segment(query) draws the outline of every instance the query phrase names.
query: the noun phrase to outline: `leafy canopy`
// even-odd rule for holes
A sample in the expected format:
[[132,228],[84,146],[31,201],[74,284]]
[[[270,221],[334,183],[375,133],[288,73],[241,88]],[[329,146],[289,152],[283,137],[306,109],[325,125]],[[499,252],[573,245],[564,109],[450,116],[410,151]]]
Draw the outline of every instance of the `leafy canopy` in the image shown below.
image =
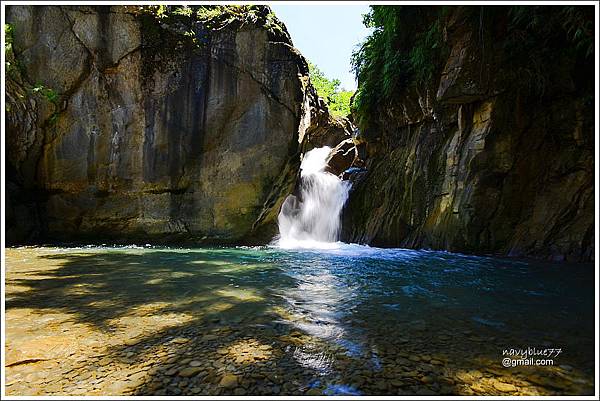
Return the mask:
[[447,52],[442,36],[441,19],[447,11],[447,7],[385,6],[371,6],[370,12],[362,16],[364,25],[373,29],[372,33],[357,47],[352,56],[352,67],[359,83],[353,106],[359,125],[366,126],[370,115],[374,113],[378,106],[389,102],[412,82],[425,82],[433,77],[437,65],[436,61],[442,58]]
[[[443,37],[444,28],[451,11],[460,9],[466,18],[465,22],[481,36],[486,32],[494,34],[494,47],[505,51],[515,72],[515,81],[522,85],[525,81],[536,81],[532,84],[541,94],[546,82],[550,81],[551,67],[558,54],[573,60],[589,60],[594,52],[593,7],[579,6],[517,6],[491,7],[487,6],[465,7],[434,6],[430,7],[373,5],[368,13],[363,16],[364,25],[373,29],[372,33],[359,45],[352,55],[352,68],[358,80],[358,89],[352,105],[355,119],[363,130],[367,128],[381,109],[392,104],[403,91],[413,85],[431,84],[439,74],[448,56],[449,48]],[[475,46],[482,46],[482,40],[475,36]],[[485,61],[481,55],[481,63]]]
[[311,81],[317,92],[318,96],[322,98],[327,104],[330,112],[332,116],[347,117],[350,113],[350,101],[354,92],[345,90],[341,87],[340,89],[341,81],[338,79],[329,80],[325,75],[315,64],[308,62],[310,77]]

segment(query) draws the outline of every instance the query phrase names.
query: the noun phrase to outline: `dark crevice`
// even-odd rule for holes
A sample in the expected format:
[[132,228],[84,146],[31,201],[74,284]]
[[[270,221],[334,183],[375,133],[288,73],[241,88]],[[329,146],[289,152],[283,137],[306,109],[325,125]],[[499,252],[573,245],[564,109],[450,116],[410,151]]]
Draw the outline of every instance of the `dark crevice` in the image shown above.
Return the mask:
[[144,191],[144,193],[159,194],[169,194],[180,195],[185,193],[189,191],[190,187],[185,186],[187,187],[179,188],[175,188],[153,189],[149,189]]

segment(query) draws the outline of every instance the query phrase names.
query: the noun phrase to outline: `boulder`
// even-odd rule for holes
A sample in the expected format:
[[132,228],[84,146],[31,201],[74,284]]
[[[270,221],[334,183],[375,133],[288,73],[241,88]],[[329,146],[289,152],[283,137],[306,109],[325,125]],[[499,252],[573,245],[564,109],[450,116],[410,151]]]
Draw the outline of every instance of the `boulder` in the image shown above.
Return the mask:
[[326,171],[338,176],[351,167],[358,156],[357,151],[352,139],[346,139],[338,144],[335,148],[332,149],[328,158]]

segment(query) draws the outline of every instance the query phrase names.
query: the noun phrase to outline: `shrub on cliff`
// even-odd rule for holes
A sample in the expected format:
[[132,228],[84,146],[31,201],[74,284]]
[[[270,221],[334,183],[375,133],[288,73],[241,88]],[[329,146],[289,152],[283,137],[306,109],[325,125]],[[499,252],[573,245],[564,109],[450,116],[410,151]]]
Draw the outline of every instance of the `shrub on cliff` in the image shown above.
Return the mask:
[[447,58],[449,49],[444,37],[446,28],[452,15],[462,14],[460,22],[471,26],[478,35],[474,40],[477,46],[485,46],[484,33],[491,33],[493,47],[504,49],[504,56],[511,59],[513,70],[505,72],[504,80],[530,89],[532,93],[543,94],[545,83],[550,80],[549,71],[557,52],[568,53],[568,58],[577,61],[591,57],[594,48],[593,7],[562,6],[558,7],[544,6],[474,7],[371,6],[370,12],[364,16],[364,24],[374,30],[353,54],[352,61],[353,70],[358,80],[358,88],[352,107],[356,122],[364,129],[370,125],[381,106],[389,105],[410,85],[435,84],[432,80],[440,73]]
[[198,23],[204,30],[219,30],[231,24],[236,24],[240,27],[249,24],[263,25],[275,40],[283,37],[288,37],[288,33],[283,25],[268,6],[256,5],[194,5],[190,6],[184,5],[150,5],[135,7],[132,12],[158,20],[163,24],[177,24],[186,29],[180,33],[193,39],[198,36]]
[[360,85],[354,98],[353,109],[360,125],[365,126],[368,122],[368,116],[375,111],[376,107],[393,99],[396,94],[405,88],[413,81],[424,81],[430,79],[434,73],[439,60],[447,53],[442,38],[441,19],[446,12],[447,7],[382,6],[371,6],[371,11],[364,15],[363,23],[368,27],[373,28],[373,32],[358,48],[352,55],[352,67]]

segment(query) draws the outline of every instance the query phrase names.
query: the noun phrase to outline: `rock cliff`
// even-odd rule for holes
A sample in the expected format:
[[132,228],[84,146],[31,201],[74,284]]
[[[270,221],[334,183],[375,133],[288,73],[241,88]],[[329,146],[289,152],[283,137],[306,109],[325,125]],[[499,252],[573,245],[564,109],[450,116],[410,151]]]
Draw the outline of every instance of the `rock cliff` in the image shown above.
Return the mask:
[[[542,39],[523,28],[510,28],[507,8],[477,7],[451,7],[440,20],[443,51],[439,60],[432,60],[434,73],[423,82],[413,81],[397,92],[389,102],[380,102],[366,123],[359,124],[367,149],[367,173],[354,186],[344,213],[343,240],[387,247],[411,247],[441,249],[463,252],[537,257],[555,260],[590,261],[594,253],[594,137],[593,58],[571,50],[574,44],[551,32]],[[416,41],[410,39],[398,53],[409,54]],[[425,30],[432,26],[432,7],[426,22],[417,29]],[[410,10],[401,10],[406,16]]]
[[315,116],[322,112],[309,80],[306,60],[296,51],[286,30],[266,6],[214,7],[8,6],[6,19],[12,28],[12,62],[7,81],[7,243],[31,240],[135,239],[174,240],[192,239],[198,242],[264,242],[276,232],[275,220],[281,201],[293,188],[305,131],[328,130]]
[[509,7],[448,7],[436,18],[439,7],[400,8],[400,65],[420,47],[430,47],[434,32],[442,38],[435,45],[438,58],[421,56],[422,75],[412,76],[401,68],[391,69],[402,83],[389,94],[371,93],[369,114],[356,114],[360,135],[348,120],[332,118],[310,83],[306,61],[294,48],[285,28],[266,6],[147,7],[87,6],[9,6],[5,17],[11,28],[6,85],[6,201],[7,243],[47,240],[107,240],[192,241],[196,243],[267,243],[277,233],[276,218],[284,198],[296,188],[301,153],[316,147],[332,146],[330,170],[354,182],[343,216],[342,240],[381,246],[428,248],[474,253],[535,257],[556,260],[590,261],[594,253],[594,138],[593,57],[569,48],[574,44],[549,28],[538,36],[530,23],[513,25]]

